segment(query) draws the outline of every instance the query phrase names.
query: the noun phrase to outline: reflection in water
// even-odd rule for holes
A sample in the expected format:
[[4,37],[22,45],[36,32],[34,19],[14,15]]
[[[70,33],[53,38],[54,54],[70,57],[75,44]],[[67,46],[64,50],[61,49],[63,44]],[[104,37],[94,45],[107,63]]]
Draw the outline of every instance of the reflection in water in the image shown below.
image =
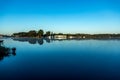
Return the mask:
[[16,48],[13,48],[11,49],[4,46],[3,45],[3,41],[0,41],[0,60],[3,60],[5,58],[3,57],[8,57],[12,55],[16,56],[14,55],[16,55]]
[[[20,55],[14,56],[16,57],[15,58],[11,56],[13,58],[11,63],[10,59],[7,60],[5,56],[2,57],[5,59],[0,66],[0,80],[36,80],[34,79],[43,80],[120,80],[120,76],[119,78],[120,72],[120,68],[119,70],[120,64],[120,41],[116,41],[112,40],[112,41],[105,40],[101,41],[95,40],[84,40],[86,41],[79,40],[78,42],[74,41],[60,40],[64,42],[58,42],[58,40],[53,39],[53,43],[46,43],[46,41],[51,42],[51,40],[46,38],[43,39],[31,39],[31,41],[33,40],[33,42],[36,41],[37,45],[30,45],[28,44],[29,40],[26,38],[22,40],[25,41],[25,44],[24,42],[20,42],[14,41],[10,39],[4,39],[6,42],[6,46],[10,46],[13,45],[19,48],[18,53],[16,53]],[[38,43],[41,45],[44,43],[46,44],[43,46],[39,46]],[[15,48],[12,49],[15,55]],[[17,40],[21,40],[23,39],[21,38]],[[54,42],[55,40],[55,44]],[[12,71],[12,75],[11,73]]]
[[47,43],[51,43],[53,41],[59,41],[70,40],[74,40],[72,39],[55,39],[43,38],[30,38],[26,37],[22,38],[18,37],[20,38],[11,38],[15,41],[25,42],[29,42],[31,44],[36,44],[43,45],[45,40]]
[[38,41],[34,38],[31,38],[27,41],[31,44],[36,44],[37,42]]
[[16,53],[16,48],[12,48],[12,53],[15,57]]
[[39,39],[38,40],[38,44],[41,45],[44,43],[43,38]]
[[49,43],[52,41],[48,38],[45,38],[46,42]]
[[[65,40],[69,41],[74,40],[78,41],[83,40],[91,40],[89,39],[57,39],[51,38],[53,39],[45,38],[30,38],[26,37],[22,38],[18,37],[20,38],[11,38],[15,41],[25,42],[29,42],[31,44],[36,44],[43,45],[44,44],[44,40],[48,43],[50,43],[54,41],[65,41]],[[120,40],[120,39],[92,39],[95,40]]]
[[49,38],[13,38],[14,41],[27,42],[29,42],[31,44],[36,44],[43,45],[44,41],[44,40],[48,43],[52,42],[51,41]]

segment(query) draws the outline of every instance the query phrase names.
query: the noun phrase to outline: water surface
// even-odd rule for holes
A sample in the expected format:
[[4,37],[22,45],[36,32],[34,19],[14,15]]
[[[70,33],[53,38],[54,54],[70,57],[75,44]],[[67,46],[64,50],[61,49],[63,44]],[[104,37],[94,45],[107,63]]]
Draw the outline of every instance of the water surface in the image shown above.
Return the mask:
[[9,47],[9,48],[16,47],[16,56],[12,55],[8,57],[4,57],[3,60],[0,60],[0,80],[32,80],[59,80],[120,80],[120,40],[61,40],[63,41],[44,39],[31,39],[27,40],[27,39],[22,40],[7,38],[8,39],[3,39],[4,41],[4,46]]

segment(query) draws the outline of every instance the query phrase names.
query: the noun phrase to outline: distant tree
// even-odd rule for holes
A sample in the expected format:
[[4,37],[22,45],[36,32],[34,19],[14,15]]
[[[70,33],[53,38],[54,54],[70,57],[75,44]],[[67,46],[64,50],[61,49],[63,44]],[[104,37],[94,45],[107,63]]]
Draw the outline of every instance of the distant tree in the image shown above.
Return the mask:
[[27,33],[25,32],[21,32],[19,33],[20,37],[27,37]]
[[63,35],[63,33],[58,33],[58,35]]
[[44,35],[44,31],[40,29],[38,32],[38,34],[39,38],[43,36]]
[[12,36],[14,36],[18,35],[18,33],[13,33]]
[[49,32],[48,30],[45,35],[48,36],[52,35],[51,34],[50,30]]
[[21,32],[17,33],[13,33],[12,37],[13,36],[17,36],[22,37],[27,37],[28,35],[28,33],[26,32]]
[[37,35],[37,34],[35,30],[32,30],[28,32],[28,36],[31,37],[36,37]]

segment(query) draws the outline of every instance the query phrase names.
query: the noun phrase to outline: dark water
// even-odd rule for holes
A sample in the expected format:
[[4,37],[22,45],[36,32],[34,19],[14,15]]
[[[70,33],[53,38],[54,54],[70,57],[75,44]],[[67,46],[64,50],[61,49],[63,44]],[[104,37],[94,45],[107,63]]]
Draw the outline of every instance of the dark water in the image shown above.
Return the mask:
[[57,41],[51,41],[48,39],[44,40],[40,39],[29,39],[31,40],[24,39],[16,40],[18,39],[12,40],[14,39],[4,39],[4,46],[12,48],[12,47],[16,47],[16,55],[12,55],[8,57],[4,57],[0,62],[0,80],[120,80],[120,40],[65,40],[61,41],[55,40]]

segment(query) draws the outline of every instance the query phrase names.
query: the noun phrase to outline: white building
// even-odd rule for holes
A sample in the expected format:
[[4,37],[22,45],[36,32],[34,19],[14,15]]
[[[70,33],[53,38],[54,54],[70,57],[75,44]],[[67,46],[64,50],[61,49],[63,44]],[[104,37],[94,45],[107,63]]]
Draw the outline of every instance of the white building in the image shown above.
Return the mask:
[[55,35],[54,38],[55,39],[67,39],[67,36],[65,35],[61,35],[57,34],[59,35]]

